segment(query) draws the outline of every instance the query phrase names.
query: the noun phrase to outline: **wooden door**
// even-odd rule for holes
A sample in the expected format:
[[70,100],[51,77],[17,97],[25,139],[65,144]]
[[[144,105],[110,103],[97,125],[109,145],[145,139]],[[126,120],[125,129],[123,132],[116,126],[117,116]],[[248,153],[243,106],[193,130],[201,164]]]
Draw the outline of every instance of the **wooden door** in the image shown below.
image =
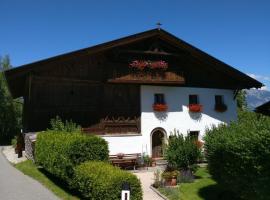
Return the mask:
[[152,134],[152,157],[155,158],[163,157],[163,147],[164,137],[164,133],[162,131],[158,130],[156,131]]

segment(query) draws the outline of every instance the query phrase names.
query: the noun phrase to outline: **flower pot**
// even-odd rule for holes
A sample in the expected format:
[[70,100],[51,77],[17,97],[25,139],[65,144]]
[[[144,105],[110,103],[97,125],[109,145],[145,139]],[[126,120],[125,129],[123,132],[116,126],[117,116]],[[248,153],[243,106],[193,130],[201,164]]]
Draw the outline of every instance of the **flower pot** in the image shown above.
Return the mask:
[[175,177],[174,176],[171,180],[171,186],[176,186],[177,184],[177,178]]

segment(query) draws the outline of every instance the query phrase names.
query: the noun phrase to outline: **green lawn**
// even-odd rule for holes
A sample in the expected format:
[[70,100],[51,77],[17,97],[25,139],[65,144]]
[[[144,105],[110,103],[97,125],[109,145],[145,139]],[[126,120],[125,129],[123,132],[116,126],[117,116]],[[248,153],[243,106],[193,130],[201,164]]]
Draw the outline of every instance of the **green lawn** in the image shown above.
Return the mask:
[[207,170],[205,167],[200,167],[202,168],[199,168],[195,175],[196,175],[196,180],[192,183],[182,183],[176,188],[160,188],[159,191],[169,198],[171,200],[224,200],[234,200],[234,198],[230,196],[230,194],[219,188],[215,181],[212,179]]
[[21,171],[25,174],[29,176],[38,181],[50,190],[57,196],[62,199],[67,200],[78,200],[79,198],[71,194],[71,193],[63,183],[59,181],[40,169],[37,168],[35,164],[34,165],[32,161],[26,160],[28,161],[25,161],[15,165],[16,168]]

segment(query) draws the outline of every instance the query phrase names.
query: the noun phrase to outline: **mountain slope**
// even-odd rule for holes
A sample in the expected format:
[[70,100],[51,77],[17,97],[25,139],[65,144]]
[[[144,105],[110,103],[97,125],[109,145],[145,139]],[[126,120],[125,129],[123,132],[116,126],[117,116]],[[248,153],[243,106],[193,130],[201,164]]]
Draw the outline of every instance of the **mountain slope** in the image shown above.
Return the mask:
[[266,102],[270,101],[270,91],[266,90],[261,90],[253,89],[249,89],[251,90],[246,90],[247,93],[246,98],[248,106],[249,109],[252,110],[258,106],[261,105]]

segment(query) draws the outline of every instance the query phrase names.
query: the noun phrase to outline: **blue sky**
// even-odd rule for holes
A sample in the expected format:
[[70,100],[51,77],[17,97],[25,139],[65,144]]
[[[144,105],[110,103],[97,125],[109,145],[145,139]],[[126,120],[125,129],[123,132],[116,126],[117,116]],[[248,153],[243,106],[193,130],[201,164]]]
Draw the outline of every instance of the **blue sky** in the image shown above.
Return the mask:
[[150,29],[154,28],[157,21],[163,23],[162,28],[230,65],[261,81],[270,89],[270,1],[266,0],[180,0],[111,0],[28,0],[0,0],[0,55],[9,54],[13,66],[17,66],[89,46]]

